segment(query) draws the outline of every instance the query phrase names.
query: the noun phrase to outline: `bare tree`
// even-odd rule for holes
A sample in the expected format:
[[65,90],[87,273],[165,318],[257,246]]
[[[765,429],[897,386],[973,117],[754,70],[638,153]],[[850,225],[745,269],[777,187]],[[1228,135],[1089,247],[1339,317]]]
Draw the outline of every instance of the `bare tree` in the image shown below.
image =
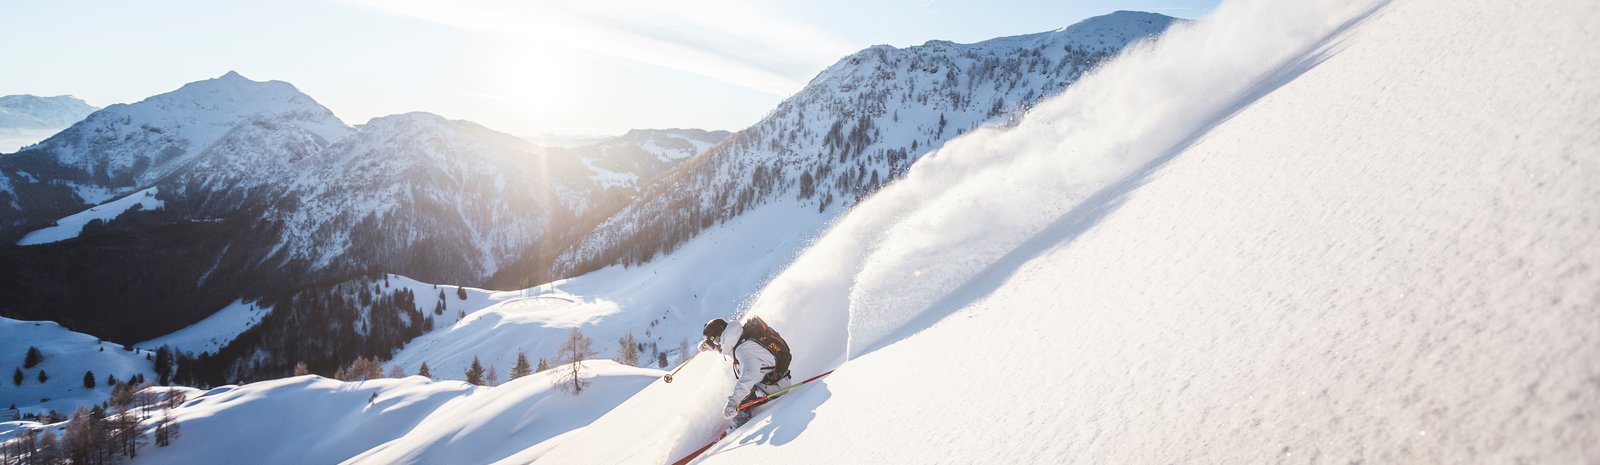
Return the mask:
[[619,340],[619,346],[618,357],[614,360],[624,365],[631,366],[638,366],[640,357],[640,352],[637,341],[630,331]]
[[310,373],[305,363],[302,361],[295,364],[293,371],[293,376],[301,376],[310,374]]
[[178,390],[169,390],[162,402],[162,415],[158,420],[154,430],[155,442],[158,447],[165,447],[169,445],[172,439],[176,439],[180,433],[179,424],[172,419],[171,410],[182,404],[187,399],[187,395]]
[[499,380],[500,376],[495,366],[490,365],[485,379],[487,386],[496,386],[499,384]]
[[32,463],[39,464],[52,464],[59,463],[60,449],[57,438],[52,429],[45,428],[37,441],[37,449],[34,455]]
[[394,364],[390,366],[390,367],[386,375],[387,378],[403,378],[407,376],[407,374],[404,369],[400,364]]
[[67,423],[63,441],[66,455],[72,463],[90,463],[103,455],[102,451],[105,445],[102,439],[104,426],[95,421],[87,407],[79,406]]
[[573,328],[558,352],[561,361],[566,364],[561,375],[555,380],[555,384],[564,391],[574,395],[579,395],[587,383],[581,379],[583,368],[582,361],[597,354],[592,348],[592,340],[582,334],[578,328]]

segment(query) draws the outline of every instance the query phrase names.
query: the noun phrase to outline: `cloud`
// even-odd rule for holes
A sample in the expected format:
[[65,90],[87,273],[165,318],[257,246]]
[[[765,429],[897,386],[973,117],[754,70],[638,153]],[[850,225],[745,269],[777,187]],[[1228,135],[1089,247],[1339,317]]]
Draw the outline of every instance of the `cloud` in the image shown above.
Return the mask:
[[537,47],[554,47],[583,51],[688,72],[778,96],[786,96],[798,90],[818,70],[859,48],[827,31],[762,9],[759,4],[722,0],[696,0],[677,2],[625,1],[591,2],[505,2],[474,0],[443,3],[420,0],[344,0],[352,4],[384,12],[432,21],[458,28],[489,32],[519,40]]

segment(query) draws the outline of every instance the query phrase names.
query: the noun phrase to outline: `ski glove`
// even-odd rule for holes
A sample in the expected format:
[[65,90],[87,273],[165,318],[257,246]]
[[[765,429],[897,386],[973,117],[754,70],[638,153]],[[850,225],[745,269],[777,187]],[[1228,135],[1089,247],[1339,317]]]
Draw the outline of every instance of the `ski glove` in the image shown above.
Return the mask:
[[736,405],[730,404],[725,407],[723,414],[724,419],[733,419],[738,413]]

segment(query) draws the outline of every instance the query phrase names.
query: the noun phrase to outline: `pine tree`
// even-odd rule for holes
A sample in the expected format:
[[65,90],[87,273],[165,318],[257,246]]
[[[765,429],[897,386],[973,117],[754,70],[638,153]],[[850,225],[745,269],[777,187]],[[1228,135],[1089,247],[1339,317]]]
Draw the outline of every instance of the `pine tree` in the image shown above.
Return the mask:
[[24,378],[24,375],[21,368],[16,368],[14,372],[13,379],[14,385],[20,386]]
[[470,366],[465,371],[466,381],[475,385],[483,385],[484,381],[483,377],[485,370],[476,356],[475,356]]
[[431,370],[426,362],[422,362],[420,366],[418,371],[418,375],[431,379],[432,379]]
[[173,370],[175,366],[173,359],[173,352],[170,347],[163,345],[157,349],[155,357],[155,371],[158,376],[158,384],[164,386],[170,383]]
[[47,382],[48,378],[46,371],[41,369],[37,377],[38,380],[41,384]]
[[665,352],[658,352],[658,367],[664,369],[668,367],[668,360],[667,356]]
[[460,300],[467,300],[467,293],[464,289],[464,287],[458,286],[457,291],[457,295]]
[[537,365],[536,364],[535,372],[542,372],[550,369],[550,364],[548,360],[541,357]]
[[23,368],[28,368],[30,369],[35,367],[42,362],[43,358],[42,352],[37,347],[30,346],[27,350],[25,356],[25,360]]
[[532,374],[533,372],[529,362],[524,352],[519,351],[517,359],[510,375],[510,379],[514,380]]
[[84,376],[83,383],[84,387],[91,389],[96,387],[96,379],[92,371],[86,371]]

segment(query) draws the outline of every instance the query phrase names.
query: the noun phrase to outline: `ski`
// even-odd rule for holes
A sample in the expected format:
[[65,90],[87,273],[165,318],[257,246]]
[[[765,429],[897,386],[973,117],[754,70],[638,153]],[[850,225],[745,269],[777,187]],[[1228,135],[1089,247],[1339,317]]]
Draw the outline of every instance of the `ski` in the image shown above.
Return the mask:
[[[771,394],[751,401],[739,406],[736,410],[741,411],[763,404],[780,396],[798,387],[815,381],[832,373],[834,370],[833,369],[787,387]],[[701,455],[719,442],[727,436],[726,431],[715,440],[693,451],[682,458],[672,463],[671,465],[685,465]]]

